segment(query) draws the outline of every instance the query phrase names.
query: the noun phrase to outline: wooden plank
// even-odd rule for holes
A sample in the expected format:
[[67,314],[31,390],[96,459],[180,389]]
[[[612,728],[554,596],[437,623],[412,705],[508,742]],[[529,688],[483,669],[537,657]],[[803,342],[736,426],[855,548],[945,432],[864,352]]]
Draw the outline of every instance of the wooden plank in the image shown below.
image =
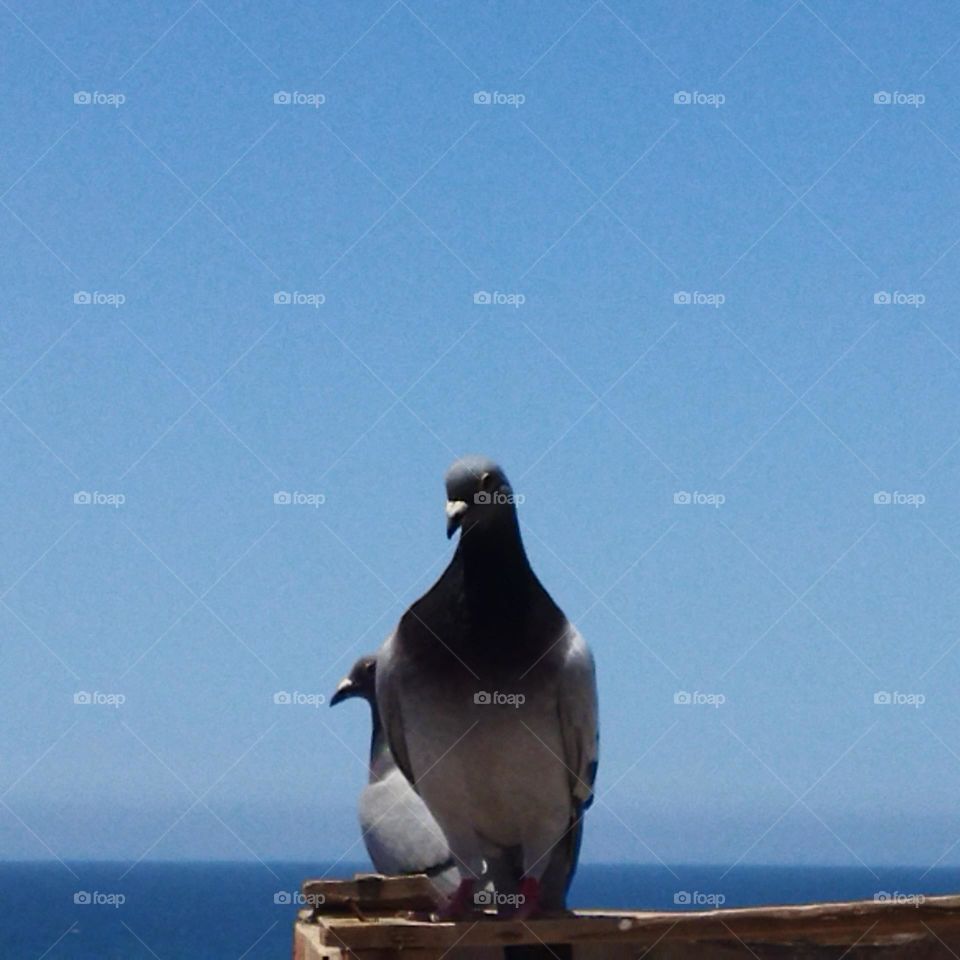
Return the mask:
[[301,919],[295,924],[292,956],[293,960],[345,960],[347,953],[337,948],[321,943],[319,927]]
[[379,874],[358,874],[351,880],[307,879],[300,887],[305,902],[319,913],[358,912],[364,915],[409,911],[429,913],[439,906],[439,897],[436,889],[428,877],[423,874],[389,878]]
[[451,923],[429,923],[395,917],[364,920],[333,916],[319,916],[319,942],[356,950],[445,949],[454,947],[550,943],[590,944],[623,943],[642,945],[677,942],[698,942],[788,944],[803,942],[841,946],[892,943],[913,937],[931,938],[938,935],[953,944],[960,936],[960,896],[930,897],[916,903],[858,901],[789,906],[729,909],[698,912],[641,912],[585,911],[570,917],[524,921],[481,919]]
[[[320,926],[301,915],[294,928],[293,960],[396,960],[398,953],[395,949],[351,949],[321,943]],[[446,954],[448,960],[503,960],[503,950],[498,947],[465,947],[447,951],[434,948],[421,950],[415,949],[403,949],[402,960],[438,960]]]

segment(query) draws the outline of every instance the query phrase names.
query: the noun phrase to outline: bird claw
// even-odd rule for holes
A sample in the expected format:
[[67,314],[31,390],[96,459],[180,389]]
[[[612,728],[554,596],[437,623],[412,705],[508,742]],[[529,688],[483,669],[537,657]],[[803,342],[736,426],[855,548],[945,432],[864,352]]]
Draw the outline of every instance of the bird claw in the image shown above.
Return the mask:
[[472,912],[474,906],[473,897],[475,882],[471,879],[462,879],[456,889],[441,906],[435,915],[439,922],[452,921],[461,919]]
[[518,908],[511,918],[517,920],[528,920],[540,915],[540,884],[537,879],[530,877],[523,877],[520,884]]

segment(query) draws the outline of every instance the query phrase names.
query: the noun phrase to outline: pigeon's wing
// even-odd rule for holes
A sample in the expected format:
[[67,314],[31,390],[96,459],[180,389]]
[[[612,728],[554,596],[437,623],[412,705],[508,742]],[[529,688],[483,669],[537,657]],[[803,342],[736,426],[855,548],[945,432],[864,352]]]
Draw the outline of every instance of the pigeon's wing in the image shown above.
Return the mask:
[[577,814],[591,804],[598,759],[598,711],[594,661],[589,649],[577,630],[569,624],[570,633],[561,676],[558,705],[565,762],[569,772],[574,810]]
[[379,871],[386,874],[428,873],[433,874],[449,868],[452,864],[451,854],[444,835],[420,798],[400,771],[395,769],[380,781],[367,787],[361,795],[359,815],[365,843],[372,860]]
[[376,683],[376,692],[377,704],[384,735],[395,763],[402,773],[410,783],[415,785],[415,780],[407,748],[402,707],[402,668],[401,653],[398,649],[397,634],[402,628],[402,622],[387,639],[377,656]]
[[569,625],[570,634],[561,675],[558,706],[564,754],[563,759],[568,770],[571,796],[571,812],[569,826],[554,848],[542,880],[542,903],[547,910],[566,910],[566,895],[576,869],[582,836],[583,812],[592,801],[598,758],[598,714],[594,662],[588,647],[574,627]]

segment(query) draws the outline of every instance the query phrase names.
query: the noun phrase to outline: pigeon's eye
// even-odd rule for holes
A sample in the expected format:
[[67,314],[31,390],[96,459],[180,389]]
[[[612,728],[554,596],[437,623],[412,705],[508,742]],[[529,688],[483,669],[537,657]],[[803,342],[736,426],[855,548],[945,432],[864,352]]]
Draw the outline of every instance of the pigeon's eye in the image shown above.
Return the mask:
[[488,472],[484,472],[480,478],[479,486],[481,490],[488,492],[492,490],[495,485],[495,479],[492,473]]

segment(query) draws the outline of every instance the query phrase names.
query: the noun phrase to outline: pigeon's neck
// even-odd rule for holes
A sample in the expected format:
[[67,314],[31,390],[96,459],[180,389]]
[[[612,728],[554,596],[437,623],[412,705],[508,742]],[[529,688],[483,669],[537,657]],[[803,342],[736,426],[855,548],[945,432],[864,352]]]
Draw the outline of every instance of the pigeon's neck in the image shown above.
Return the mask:
[[488,638],[492,635],[511,643],[515,642],[518,631],[522,631],[529,604],[538,586],[523,545],[516,516],[512,513],[499,519],[496,525],[474,528],[461,537],[455,562],[460,565],[463,595],[470,623]]
[[374,783],[383,779],[390,771],[393,765],[392,756],[383,731],[376,700],[371,698],[370,702],[372,726],[369,766],[369,782]]
[[457,549],[458,559],[462,565],[465,583],[469,591],[502,590],[506,587],[525,585],[532,572],[523,544],[515,511],[510,511],[488,527],[475,527],[461,537]]

